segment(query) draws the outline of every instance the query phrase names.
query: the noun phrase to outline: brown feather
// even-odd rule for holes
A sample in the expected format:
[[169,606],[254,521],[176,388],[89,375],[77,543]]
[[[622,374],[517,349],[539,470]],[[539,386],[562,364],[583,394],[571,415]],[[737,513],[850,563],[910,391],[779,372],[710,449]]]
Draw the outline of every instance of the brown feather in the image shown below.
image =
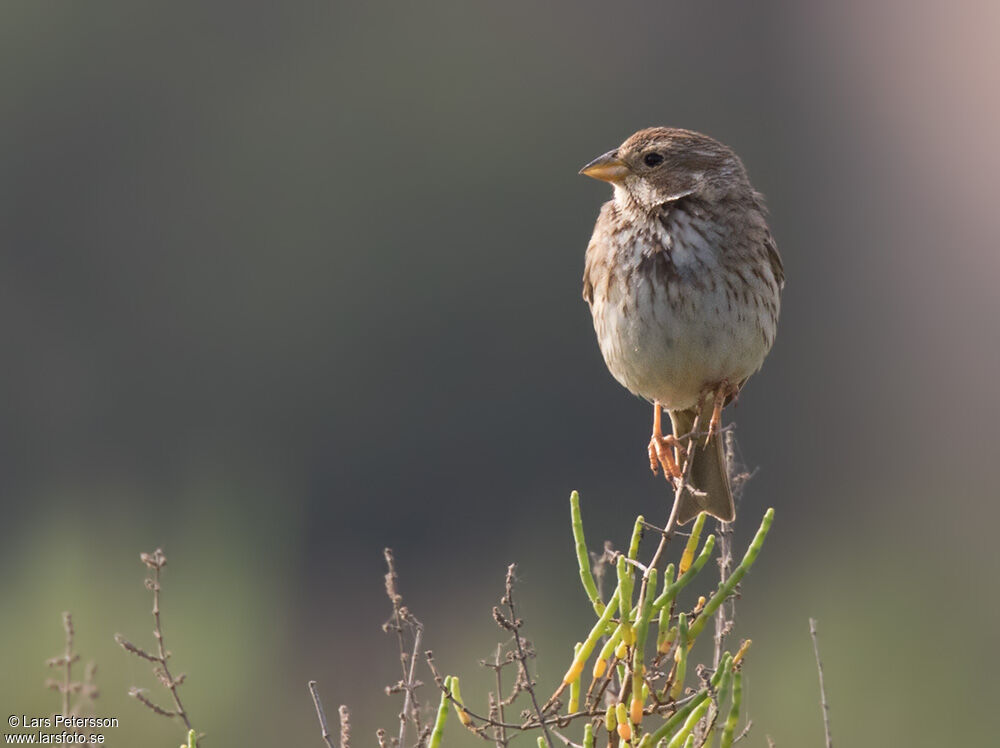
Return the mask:
[[[683,525],[695,518],[703,511],[723,521],[732,521],[736,516],[721,435],[711,437],[706,447],[703,439],[697,437],[693,440],[696,444],[688,481],[700,495],[685,490],[680,499],[677,521]],[[669,411],[675,435],[682,435],[691,432],[695,417],[695,411]],[[713,409],[709,406],[702,414],[699,424],[707,424]]]

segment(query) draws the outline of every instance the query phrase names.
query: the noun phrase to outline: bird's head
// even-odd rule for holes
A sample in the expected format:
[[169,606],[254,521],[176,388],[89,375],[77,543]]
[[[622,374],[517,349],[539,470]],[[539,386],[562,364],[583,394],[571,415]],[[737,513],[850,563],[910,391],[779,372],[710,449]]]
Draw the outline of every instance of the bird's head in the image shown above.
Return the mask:
[[731,149],[706,135],[683,129],[657,127],[642,130],[632,135],[617,148],[593,160],[581,170],[581,174],[611,183],[615,188],[617,202],[633,205],[645,211],[653,211],[665,204],[690,195],[710,200],[724,199],[727,195],[751,190],[743,164]]

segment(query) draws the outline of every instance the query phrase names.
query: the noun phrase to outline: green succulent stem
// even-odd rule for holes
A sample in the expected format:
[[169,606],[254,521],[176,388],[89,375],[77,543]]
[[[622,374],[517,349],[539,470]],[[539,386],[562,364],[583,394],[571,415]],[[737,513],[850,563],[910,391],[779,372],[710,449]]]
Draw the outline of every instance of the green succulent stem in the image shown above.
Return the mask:
[[472,725],[472,719],[465,709],[460,690],[460,685],[458,676],[451,676],[450,692],[453,700],[456,713],[459,719],[464,726],[468,727]]
[[[721,713],[722,704],[731,698],[733,668],[731,667],[720,667],[720,671],[722,676],[718,689],[715,704],[717,714]],[[708,721],[711,723],[704,737],[703,745],[708,746],[717,728],[717,718]]]
[[628,553],[628,558],[632,560],[636,560],[643,533],[644,521],[644,517],[640,514],[636,519],[631,538]]
[[734,740],[735,731],[739,721],[739,717],[742,695],[742,672],[738,670],[733,673],[732,680],[732,700],[729,712],[720,740],[720,748],[731,748]]
[[618,608],[620,596],[619,595],[620,589],[617,589],[600,617],[583,643],[580,649],[563,680],[564,684],[571,684],[582,671],[584,666],[600,637],[606,633],[608,626]]
[[[615,554],[616,587],[605,603],[599,594],[586,542],[578,491],[570,495],[571,523],[580,580],[598,618],[584,640],[574,645],[572,662],[549,705],[569,687],[567,719],[588,716],[579,713],[584,700],[582,674],[592,655],[597,651],[587,705],[593,690],[596,705],[611,682],[612,703],[602,715],[609,745],[621,748],[690,748],[715,745],[719,748],[732,748],[740,718],[742,687],[740,661],[751,641],[745,640],[736,657],[725,651],[712,677],[690,696],[684,698],[686,677],[696,661],[691,659],[692,646],[724,603],[731,597],[757,559],[773,522],[774,510],[769,508],[738,566],[716,588],[707,601],[702,596],[693,612],[677,612],[676,598],[704,568],[715,552],[716,535],[705,535],[706,515],[697,516],[678,561],[661,571],[653,561],[646,565],[637,562],[645,524],[643,516],[636,517],[627,552]],[[471,714],[465,710],[457,676],[445,677],[443,691],[426,748],[440,748],[451,701],[462,724],[476,730]],[[583,725],[582,748],[594,748],[602,716],[598,715]],[[659,714],[644,714],[651,695],[660,704],[676,710],[658,726],[650,723],[664,718]],[[671,675],[661,687],[663,672],[671,656],[674,660]],[[653,658],[656,671],[647,682],[647,656]],[[537,741],[539,748],[552,748],[544,734]],[[650,644],[652,622],[657,623],[657,634]],[[193,731],[187,748],[195,748]]]
[[656,600],[654,604],[658,609],[668,605],[674,601],[680,591],[686,587],[705,565],[711,556],[714,549],[715,535],[709,535],[706,539],[701,552],[690,568],[679,577],[676,582],[665,586],[664,590]]
[[684,574],[690,567],[693,561],[705,523],[707,515],[703,512],[696,519],[686,544],[680,561],[678,565],[677,573],[678,577]]
[[711,699],[707,696],[701,699],[698,704],[691,712],[678,732],[672,738],[668,744],[668,748],[681,748],[687,744],[687,741],[693,739],[692,733],[694,728],[705,715],[711,703]]
[[575,544],[575,548],[581,581],[585,591],[593,606],[596,614],[600,616],[604,611],[605,605],[600,598],[592,571],[588,551],[584,534],[579,494],[577,491],[573,491],[570,496],[571,512],[571,523]]
[[707,603],[704,609],[691,626],[690,635],[693,641],[701,632],[707,623],[726,599],[734,593],[736,587],[753,565],[761,550],[774,518],[774,511],[771,507],[765,514],[761,524],[742,561],[725,582],[721,584],[716,592]]
[[619,608],[622,616],[624,622],[632,610],[633,586],[633,582],[632,567],[629,565],[624,557],[619,556],[616,568],[618,579]]
[[448,714],[448,695],[451,691],[452,681],[452,676],[447,676],[444,680],[443,688],[435,721],[428,746],[428,748],[440,748],[444,730]]
[[607,639],[599,654],[599,660],[608,661],[622,639],[623,633],[623,628],[621,623],[614,630],[612,634]]
[[676,653],[675,668],[675,678],[669,695],[674,700],[678,699],[683,692],[683,686],[686,675],[687,658],[689,647],[689,631],[686,614],[680,613],[678,620],[678,629],[679,633]]
[[[658,608],[656,604],[657,598],[653,598],[653,608],[654,612],[658,611],[657,634],[657,651],[660,652],[669,632],[670,626],[671,608],[668,604]],[[669,564],[664,572],[664,590],[670,586],[670,580],[674,575],[674,564]]]
[[[709,689],[702,688],[693,698],[670,717],[662,726],[652,733],[652,740],[656,742],[668,738],[679,725],[683,724],[690,714],[705,700],[710,700]],[[725,669],[732,667],[732,654],[725,652],[719,668],[710,680],[712,690],[717,690]]]
[[[582,667],[581,674],[578,674],[574,680],[570,683],[570,694],[568,706],[568,712],[575,713],[579,708],[581,687]],[[579,642],[574,645],[574,664],[578,658],[583,644]]]
[[645,643],[648,636],[649,624],[653,611],[653,602],[658,580],[658,571],[654,568],[649,570],[646,592],[646,596],[635,626],[636,640],[633,650],[632,670],[633,674],[633,684],[632,691],[634,699],[642,699],[643,681],[643,670],[645,658]]

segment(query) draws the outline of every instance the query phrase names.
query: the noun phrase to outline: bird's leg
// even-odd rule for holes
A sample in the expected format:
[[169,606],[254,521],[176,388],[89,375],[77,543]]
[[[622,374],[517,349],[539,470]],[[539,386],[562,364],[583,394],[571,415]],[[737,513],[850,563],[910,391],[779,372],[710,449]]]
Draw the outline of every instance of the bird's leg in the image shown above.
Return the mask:
[[738,388],[734,386],[727,380],[723,380],[712,390],[713,398],[713,410],[705,443],[706,447],[711,439],[719,434],[721,430],[721,414],[728,398],[735,398],[738,393]]
[[[662,432],[661,409],[660,404],[657,400],[654,404],[653,430],[648,449],[651,470],[656,475],[658,468],[662,466],[666,479],[671,480],[682,477],[682,472],[678,465],[678,458],[682,457],[687,453],[675,435],[664,436]],[[678,453],[675,459],[674,449]]]

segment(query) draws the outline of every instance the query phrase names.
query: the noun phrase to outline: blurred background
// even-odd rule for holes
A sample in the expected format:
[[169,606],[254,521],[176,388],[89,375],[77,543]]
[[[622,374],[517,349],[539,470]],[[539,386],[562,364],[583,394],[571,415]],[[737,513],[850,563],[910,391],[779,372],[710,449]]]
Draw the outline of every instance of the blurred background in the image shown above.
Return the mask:
[[[568,522],[568,493],[580,489],[591,548],[625,543],[635,515],[665,519],[668,490],[646,467],[650,408],[614,383],[600,357],[580,288],[584,251],[607,186],[577,176],[580,166],[643,126],[666,124],[702,130],[735,147],[768,200],[788,279],[777,347],[729,416],[736,421],[744,460],[759,471],[745,493],[736,540],[740,554],[766,506],[776,507],[775,528],[739,602],[737,637],[753,637],[744,702],[754,723],[747,745],[821,746],[823,732],[807,617],[819,618],[834,736],[843,745],[988,744],[993,737],[997,556],[1000,333],[996,133],[1000,127],[1000,4],[853,0],[835,3],[529,3],[73,3],[32,1],[0,5],[0,316],[5,364],[0,371],[0,703],[5,714],[45,714],[57,708],[43,662],[62,651],[61,610],[74,611],[78,652],[99,664],[100,713],[121,718],[109,745],[177,745],[181,730],[125,696],[134,683],[164,701],[145,664],[115,647],[113,633],[152,645],[140,551],[166,549],[163,627],[193,720],[214,745],[321,745],[305,681],[317,678],[329,713],[349,702],[359,745],[374,744],[374,729],[395,726],[400,704],[381,693],[399,674],[393,641],[384,634],[383,546],[396,549],[403,592],[442,668],[462,676],[467,701],[485,703],[486,676],[477,665],[500,637],[491,616],[508,562],[519,562],[519,599],[544,692],[559,681],[590,608],[578,585]],[[477,745],[453,720],[446,745]]]

